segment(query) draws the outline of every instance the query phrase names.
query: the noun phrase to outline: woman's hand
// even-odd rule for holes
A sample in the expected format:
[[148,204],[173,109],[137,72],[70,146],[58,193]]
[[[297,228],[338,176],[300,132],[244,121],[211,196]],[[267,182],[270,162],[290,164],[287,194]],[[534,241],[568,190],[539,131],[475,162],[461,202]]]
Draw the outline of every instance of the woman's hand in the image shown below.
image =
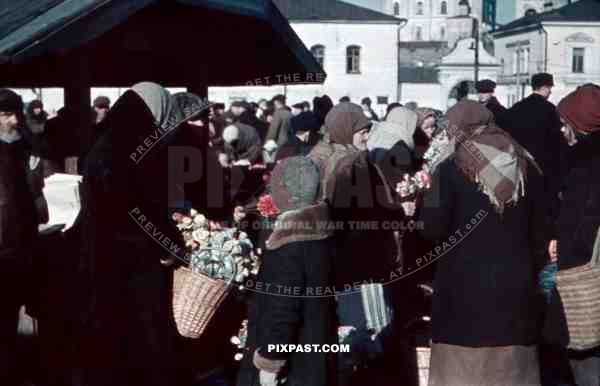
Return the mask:
[[407,217],[411,217],[415,215],[416,209],[416,201],[412,200],[414,201],[408,201],[404,202],[401,204],[405,214]]
[[558,255],[558,244],[557,240],[552,240],[549,242],[548,249],[548,253],[550,257],[550,261],[553,263],[557,261]]

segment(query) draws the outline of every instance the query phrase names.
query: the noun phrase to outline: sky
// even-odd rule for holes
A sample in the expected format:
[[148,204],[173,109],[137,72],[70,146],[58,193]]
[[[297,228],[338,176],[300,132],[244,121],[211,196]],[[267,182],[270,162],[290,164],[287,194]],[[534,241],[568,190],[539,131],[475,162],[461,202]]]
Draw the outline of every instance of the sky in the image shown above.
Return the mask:
[[[497,23],[503,24],[512,21],[515,17],[516,8],[514,0],[497,0]],[[343,1],[357,5],[369,8],[375,9],[379,9],[383,8],[384,0],[343,0]]]

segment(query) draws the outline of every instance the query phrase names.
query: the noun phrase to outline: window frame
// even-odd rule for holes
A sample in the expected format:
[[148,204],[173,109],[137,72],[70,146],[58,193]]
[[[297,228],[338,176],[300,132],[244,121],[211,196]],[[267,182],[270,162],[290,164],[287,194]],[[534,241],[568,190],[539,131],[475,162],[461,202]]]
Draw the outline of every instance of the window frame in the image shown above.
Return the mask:
[[415,14],[419,16],[425,15],[424,14],[424,5],[423,1],[417,1],[416,6]]
[[[320,64],[321,68],[324,68],[325,60],[325,46],[321,44],[314,44],[310,49],[311,53],[317,62]],[[321,50],[320,56],[318,55],[317,54],[317,50]]]
[[358,45],[350,45],[346,47],[346,74],[361,74],[361,64],[362,48]]
[[440,15],[447,15],[448,13],[448,5],[447,1],[442,1],[440,4]]
[[[572,47],[571,58],[571,72],[575,74],[585,74],[585,47]],[[576,52],[581,53],[580,55],[576,55]]]

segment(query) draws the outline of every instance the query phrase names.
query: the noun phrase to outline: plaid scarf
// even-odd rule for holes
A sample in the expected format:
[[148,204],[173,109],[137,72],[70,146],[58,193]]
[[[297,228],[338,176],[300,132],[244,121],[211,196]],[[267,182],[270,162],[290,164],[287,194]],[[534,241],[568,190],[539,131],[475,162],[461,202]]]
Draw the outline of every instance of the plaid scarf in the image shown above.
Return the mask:
[[516,205],[525,194],[525,184],[527,176],[528,161],[537,167],[531,155],[523,148],[506,132],[494,124],[492,113],[483,106],[473,101],[465,101],[457,104],[457,110],[452,111],[455,107],[447,112],[448,122],[454,122],[453,133],[456,139],[455,161],[460,172],[470,181],[478,185],[482,192],[489,198],[490,202],[497,212],[502,214],[506,206]]

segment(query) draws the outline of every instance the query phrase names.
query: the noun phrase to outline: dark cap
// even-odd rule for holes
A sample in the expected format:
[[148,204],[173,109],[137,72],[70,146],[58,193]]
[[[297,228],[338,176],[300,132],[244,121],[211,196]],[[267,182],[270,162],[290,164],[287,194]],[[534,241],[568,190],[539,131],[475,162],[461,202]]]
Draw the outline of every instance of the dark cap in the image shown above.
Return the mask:
[[537,73],[532,76],[531,81],[531,85],[534,90],[536,90],[544,86],[552,87],[554,86],[553,77],[551,74],[547,73]]
[[225,104],[223,103],[214,103],[213,106],[214,109],[217,110],[224,110],[225,108]]
[[28,107],[32,109],[39,108],[43,109],[43,105],[42,101],[38,99],[35,99],[30,102],[29,103]]
[[489,79],[485,79],[478,81],[476,84],[476,91],[479,93],[493,93],[496,87],[496,83],[493,81]]
[[361,105],[365,105],[370,106],[372,102],[370,98],[368,97],[366,97],[361,100]]
[[22,113],[23,109],[23,105],[22,98],[18,94],[11,90],[7,89],[0,89],[0,111],[7,112],[17,112]]
[[104,96],[99,96],[95,98],[93,102],[93,106],[97,108],[106,108],[106,109],[110,108],[110,100],[108,97]]
[[319,130],[321,125],[318,119],[314,113],[310,112],[302,112],[296,116],[292,117],[290,121],[292,133],[296,133],[299,131],[311,131],[315,132]]
[[297,103],[291,106],[294,108],[302,110],[304,107],[304,106],[303,102],[298,102],[300,103]]

